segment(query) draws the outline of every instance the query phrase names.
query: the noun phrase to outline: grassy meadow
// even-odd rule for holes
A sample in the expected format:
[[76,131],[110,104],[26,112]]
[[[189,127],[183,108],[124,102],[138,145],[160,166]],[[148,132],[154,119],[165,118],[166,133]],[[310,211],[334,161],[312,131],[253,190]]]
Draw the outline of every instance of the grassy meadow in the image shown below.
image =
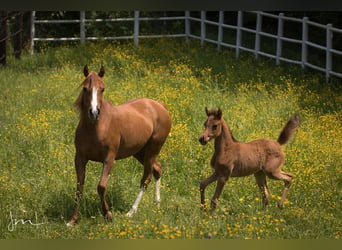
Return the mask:
[[[311,72],[302,72],[298,66],[283,65],[275,66],[274,61],[263,59],[255,61],[252,54],[244,54],[236,61],[234,52],[227,50],[220,52],[210,45],[200,46],[199,42],[168,39],[140,41],[139,49],[135,49],[131,42],[91,43],[76,47],[46,48],[32,56],[24,55],[20,61],[8,57],[8,65],[0,70],[0,239],[202,239],[209,236],[215,239],[340,239],[342,235],[342,215],[341,211],[342,187],[342,80],[335,79],[325,84],[324,75]],[[129,219],[124,215],[130,208],[139,190],[142,168],[135,159],[129,158],[115,163],[108,186],[107,198],[114,216],[113,222],[107,224],[102,218],[97,186],[102,168],[100,163],[90,162],[87,167],[86,182],[79,220],[74,228],[65,227],[72,213],[76,186],[76,176],[73,163],[74,153],[74,133],[78,120],[78,113],[72,105],[80,90],[78,86],[84,79],[82,72],[85,63],[92,70],[98,71],[102,63],[106,70],[104,81],[106,85],[105,98],[116,105],[137,97],[147,97],[165,102],[171,114],[173,127],[159,158],[163,166],[161,196],[162,202],[159,210],[154,203],[154,187],[151,183],[134,217]],[[291,143],[285,146],[286,160],[284,170],[296,175],[286,201],[284,210],[279,210],[277,206],[283,187],[283,182],[268,180],[272,196],[269,208],[266,212],[261,211],[261,196],[253,176],[230,179],[223,190],[217,210],[213,213],[200,210],[199,182],[212,173],[210,161],[213,150],[213,142],[203,147],[198,141],[206,117],[204,107],[213,108],[220,107],[236,138],[245,142],[263,137],[276,139],[290,116],[297,111],[302,115],[302,123]],[[214,192],[215,183],[206,189],[206,195],[209,200]]]

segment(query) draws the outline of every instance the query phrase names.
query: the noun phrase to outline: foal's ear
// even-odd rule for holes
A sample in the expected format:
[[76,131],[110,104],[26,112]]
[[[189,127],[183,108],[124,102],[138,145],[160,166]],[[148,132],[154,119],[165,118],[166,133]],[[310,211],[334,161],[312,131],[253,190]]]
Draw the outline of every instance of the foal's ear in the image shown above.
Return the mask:
[[103,77],[105,73],[104,66],[102,65],[98,74],[99,77],[100,75],[101,79]]
[[88,67],[89,66],[85,65],[83,71],[85,77],[87,77],[89,73]]
[[216,114],[215,113],[215,117],[217,120],[221,120],[222,116],[222,111],[219,107]]
[[211,115],[210,114],[208,109],[206,108],[208,107],[205,107],[205,111],[207,116]]

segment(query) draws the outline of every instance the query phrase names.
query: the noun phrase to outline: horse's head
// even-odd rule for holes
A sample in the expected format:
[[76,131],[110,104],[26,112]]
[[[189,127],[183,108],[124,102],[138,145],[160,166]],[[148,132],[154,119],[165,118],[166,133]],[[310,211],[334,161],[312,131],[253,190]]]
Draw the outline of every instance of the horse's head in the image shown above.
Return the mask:
[[207,116],[207,120],[203,123],[205,128],[203,132],[199,138],[199,140],[202,145],[206,145],[210,140],[217,137],[221,134],[222,128],[222,119],[221,121],[222,115],[222,111],[221,109],[213,110],[208,110],[206,106],[205,111]]
[[88,113],[88,117],[92,120],[98,120],[100,115],[104,90],[105,86],[102,79],[104,75],[105,71],[103,65],[98,73],[91,71],[89,72],[87,64],[84,69],[84,76],[86,77],[82,84],[83,89],[82,98],[82,108]]

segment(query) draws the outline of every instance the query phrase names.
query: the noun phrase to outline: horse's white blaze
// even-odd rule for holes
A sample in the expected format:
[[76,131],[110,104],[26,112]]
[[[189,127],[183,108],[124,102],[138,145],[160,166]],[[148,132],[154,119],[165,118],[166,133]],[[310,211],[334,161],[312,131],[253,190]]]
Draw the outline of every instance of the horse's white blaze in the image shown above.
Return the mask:
[[91,110],[93,114],[97,112],[97,107],[98,103],[97,96],[97,88],[95,87],[93,87],[92,93],[91,106]]

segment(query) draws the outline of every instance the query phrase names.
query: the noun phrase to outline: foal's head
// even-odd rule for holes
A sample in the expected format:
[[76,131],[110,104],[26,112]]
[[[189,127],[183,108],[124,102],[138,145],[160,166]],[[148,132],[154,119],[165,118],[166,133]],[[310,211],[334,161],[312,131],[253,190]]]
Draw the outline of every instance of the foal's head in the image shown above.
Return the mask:
[[222,130],[222,119],[221,121],[222,115],[222,111],[221,109],[213,110],[208,110],[206,106],[205,111],[207,116],[207,120],[203,123],[205,128],[199,139],[199,140],[202,145],[206,145],[210,140],[217,137],[221,134]]
[[83,87],[82,91],[79,96],[75,103],[75,105],[82,113],[83,111],[87,112],[88,116],[91,120],[98,120],[100,115],[104,90],[105,88],[102,78],[105,72],[103,65],[98,73],[90,71],[90,73],[86,64],[83,71],[84,73],[85,79],[81,85]]

